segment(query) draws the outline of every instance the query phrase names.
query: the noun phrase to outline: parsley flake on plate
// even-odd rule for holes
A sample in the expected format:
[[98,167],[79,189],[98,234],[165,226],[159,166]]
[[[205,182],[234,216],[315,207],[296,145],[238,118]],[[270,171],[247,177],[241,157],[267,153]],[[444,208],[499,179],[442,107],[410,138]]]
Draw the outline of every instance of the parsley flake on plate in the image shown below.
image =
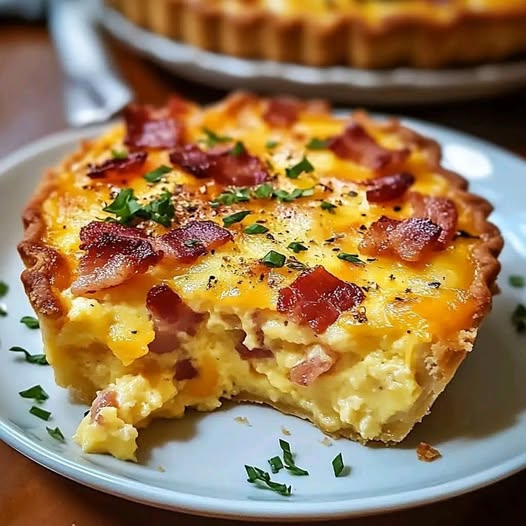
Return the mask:
[[51,412],[45,410],[41,408],[36,406],[32,406],[29,411],[29,413],[43,420],[47,421],[49,420],[51,416]]
[[248,482],[255,484],[258,482],[260,482],[269,489],[281,495],[286,496],[291,495],[291,486],[272,481],[269,473],[259,468],[252,466],[244,465],[248,476]]
[[343,458],[341,453],[339,453],[332,461],[333,472],[334,472],[335,477],[339,477],[345,475],[348,470],[345,469],[346,467],[344,463]]
[[45,391],[40,385],[36,385],[29,388],[18,393],[22,398],[32,399],[38,402],[42,402],[48,399],[49,395]]
[[5,282],[0,280],[0,298],[4,297],[8,292],[9,291],[9,287]]
[[57,440],[61,442],[65,442],[65,438],[58,426],[54,429],[50,428],[46,426],[46,429],[49,435],[56,440]]
[[509,285],[515,288],[524,288],[526,284],[526,281],[524,277],[520,275],[510,275],[508,279]]
[[32,329],[37,329],[40,327],[38,319],[35,318],[31,316],[25,316],[20,319],[20,323],[24,324],[27,328]]
[[290,448],[290,444],[286,441],[282,439],[279,439],[279,444],[282,450],[283,454],[283,460],[285,467],[291,474],[299,476],[304,476],[309,475],[309,472],[297,466],[296,466],[294,458]]
[[275,456],[268,460],[272,473],[275,474],[279,472],[280,470],[284,468],[283,462],[279,456]]
[[18,346],[14,346],[9,349],[9,351],[14,352],[18,352],[23,353],[25,357],[25,361],[32,364],[45,365],[49,365],[46,358],[45,354],[38,354],[32,355],[26,350]]

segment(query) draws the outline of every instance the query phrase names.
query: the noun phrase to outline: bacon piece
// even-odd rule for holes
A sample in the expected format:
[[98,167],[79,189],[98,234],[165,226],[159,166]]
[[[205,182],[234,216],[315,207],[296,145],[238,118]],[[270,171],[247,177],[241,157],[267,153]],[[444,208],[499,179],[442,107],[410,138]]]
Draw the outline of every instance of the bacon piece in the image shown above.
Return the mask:
[[161,354],[174,351],[178,345],[178,333],[184,332],[191,336],[195,335],[197,326],[203,319],[202,315],[191,310],[173,290],[166,283],[152,287],[149,291],[146,300],[146,305],[154,323],[155,337],[153,341],[149,344],[149,350],[154,353]]
[[118,409],[119,405],[116,392],[111,390],[102,390],[104,391],[99,391],[95,399],[92,404],[89,414],[91,423],[103,424],[103,418],[100,414],[101,410],[106,407],[114,407]]
[[429,444],[423,441],[418,444],[416,451],[418,460],[426,462],[431,462],[441,457],[442,456],[440,452]]
[[181,142],[183,133],[183,127],[178,118],[179,111],[172,111],[175,106],[156,109],[148,105],[131,104],[124,109],[124,116],[127,132],[125,139],[125,144],[132,147],[139,148],[172,148],[176,146]]
[[126,158],[115,158],[109,159],[98,165],[88,164],[88,177],[93,178],[103,178],[112,174],[125,174],[133,171],[143,166],[147,158],[148,154],[143,151],[129,153]]
[[440,197],[424,196],[417,192],[412,192],[409,197],[415,217],[426,218],[438,225],[442,228],[442,232],[438,241],[443,245],[443,248],[453,239],[457,231],[458,213],[455,203],[451,199]]
[[198,375],[198,370],[194,366],[191,359],[186,359],[177,361],[175,367],[175,379],[179,381],[193,379]]
[[289,127],[296,122],[305,104],[298,99],[290,97],[276,97],[270,99],[267,103],[267,105],[262,117],[270,126],[283,127]]
[[252,349],[250,349],[241,342],[236,345],[236,350],[242,359],[245,360],[265,358],[269,358],[273,357],[273,352],[269,349],[261,347],[257,347]]
[[80,232],[80,238],[82,242],[80,249],[86,252],[80,260],[78,271],[78,277],[71,287],[72,292],[76,295],[95,292],[118,285],[139,274],[145,273],[149,267],[160,260],[161,254],[154,249],[150,238],[140,229],[128,227],[115,223],[94,221],[83,227]]
[[304,360],[291,368],[289,375],[291,381],[296,384],[303,386],[309,386],[322,374],[330,370],[335,361],[335,359],[320,346],[317,346],[309,352]]
[[164,253],[164,257],[170,259],[183,263],[192,263],[199,257],[206,254],[211,250],[215,249],[233,239],[232,233],[228,230],[211,221],[190,221],[181,228],[173,229],[156,240],[155,243],[156,247]]
[[329,142],[328,148],[332,150],[338,157],[351,160],[356,163],[367,167],[379,173],[391,173],[401,168],[410,153],[408,149],[392,150],[385,148],[377,143],[374,138],[370,135],[361,124],[354,122],[349,124],[341,135],[333,137]]
[[236,155],[231,154],[231,150],[225,151],[203,151],[195,143],[175,148],[170,155],[170,161],[198,178],[212,178],[219,184],[235,186],[252,186],[260,184],[269,178],[268,170],[260,159],[246,152]]
[[361,288],[354,284],[345,282],[331,274],[320,265],[304,272],[289,286],[279,290],[277,306],[278,311],[287,314],[294,321],[300,324],[307,324],[318,334],[323,333],[332,324],[336,321],[341,313],[351,309],[361,303],[365,297]]
[[397,199],[403,196],[410,186],[414,184],[415,180],[414,176],[411,174],[406,172],[396,173],[397,174],[383,176],[366,181],[367,188],[366,197],[369,203],[381,203]]
[[396,256],[403,260],[414,262],[424,259],[432,252],[443,248],[439,241],[443,229],[428,219],[412,218],[400,221],[383,216],[380,219],[371,224],[362,241],[359,248],[365,255],[377,256],[382,254]]

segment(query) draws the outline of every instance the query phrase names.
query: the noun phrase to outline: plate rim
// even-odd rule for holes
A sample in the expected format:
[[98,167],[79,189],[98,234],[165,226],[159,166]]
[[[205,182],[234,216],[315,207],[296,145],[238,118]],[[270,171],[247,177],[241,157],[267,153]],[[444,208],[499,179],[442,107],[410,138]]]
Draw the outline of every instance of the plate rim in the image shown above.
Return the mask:
[[[216,497],[200,496],[150,485],[77,463],[43,447],[0,417],[0,439],[23,455],[50,470],[69,479],[97,490],[129,500],[165,509],[203,516],[242,520],[272,521],[277,519],[289,521],[307,520],[312,521],[358,517],[422,506],[474,491],[516,474],[526,468],[526,451],[494,466],[461,478],[444,482],[435,486],[377,496],[322,502],[331,508],[320,513],[320,502],[254,501]],[[112,121],[81,129],[68,129],[47,135],[39,140],[28,143],[0,160],[0,177],[5,176],[14,166],[32,159],[51,149],[87,139],[112,125]],[[523,163],[526,170],[526,161],[517,155],[487,141],[453,129],[425,121],[397,116],[404,124],[419,126],[427,135],[434,130],[469,141],[477,147],[502,155],[510,161]],[[372,113],[373,117],[384,116]]]

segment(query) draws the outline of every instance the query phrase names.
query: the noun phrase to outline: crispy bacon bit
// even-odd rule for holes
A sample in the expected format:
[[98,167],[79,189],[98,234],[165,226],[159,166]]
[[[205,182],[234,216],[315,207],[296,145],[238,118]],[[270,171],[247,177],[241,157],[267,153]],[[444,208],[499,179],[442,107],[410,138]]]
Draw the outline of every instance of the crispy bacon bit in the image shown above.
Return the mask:
[[148,154],[144,151],[130,152],[126,158],[115,158],[109,159],[98,165],[88,165],[88,177],[93,178],[103,178],[114,173],[120,175],[128,173],[138,169],[145,163]]
[[164,253],[164,257],[170,259],[183,263],[192,263],[199,257],[206,254],[211,250],[215,249],[233,239],[231,232],[212,221],[190,221],[181,228],[173,229],[159,238],[155,241],[156,247]]
[[304,386],[309,386],[322,374],[330,370],[335,361],[335,359],[320,346],[317,346],[309,352],[304,360],[293,367],[290,371],[290,380],[294,383]]
[[279,290],[277,307],[278,311],[289,315],[292,320],[300,324],[307,324],[318,334],[323,333],[332,324],[336,321],[341,313],[351,309],[361,303],[365,297],[361,288],[354,284],[345,282],[331,274],[320,265],[304,272],[288,287]]
[[410,153],[408,149],[392,150],[385,148],[377,143],[373,137],[369,135],[363,126],[358,123],[354,122],[349,124],[342,134],[331,139],[328,147],[340,158],[352,160],[352,161],[365,166],[379,173],[391,173],[400,169]]
[[290,97],[277,97],[269,99],[268,103],[262,117],[270,126],[283,127],[289,127],[296,122],[302,109],[303,109],[304,103],[298,99]]
[[152,287],[148,292],[146,300],[146,305],[154,324],[155,334],[155,338],[149,345],[149,350],[154,353],[161,354],[174,351],[178,345],[178,333],[184,332],[192,336],[195,335],[197,326],[203,319],[202,315],[191,310],[173,290],[166,283]]
[[411,173],[404,172],[394,174],[376,178],[366,181],[367,188],[366,195],[368,202],[375,203],[381,203],[397,199],[403,196],[410,186],[414,184],[415,180],[414,176]]
[[94,401],[93,402],[89,413],[90,417],[90,423],[103,424],[103,418],[100,414],[101,410],[106,407],[114,407],[118,409],[119,405],[116,392],[111,390],[102,390],[104,391],[99,391]]
[[115,223],[94,221],[83,227],[80,232],[80,238],[82,242],[80,249],[86,252],[80,260],[78,271],[78,277],[71,287],[73,294],[92,293],[118,285],[139,274],[145,273],[149,267],[160,260],[161,254],[154,249],[150,238],[140,229],[128,227]]
[[237,155],[232,155],[230,150],[224,151],[223,149],[212,151],[203,151],[195,143],[175,148],[170,155],[170,161],[174,164],[179,166],[198,178],[212,178],[219,184],[235,186],[252,186],[260,184],[269,178],[268,170],[259,158],[250,154],[245,151]]
[[416,451],[418,460],[426,462],[431,462],[441,457],[442,456],[440,452],[429,444],[425,442],[420,442],[418,446]]
[[245,360],[265,358],[269,358],[273,357],[273,353],[270,349],[257,347],[257,348],[250,349],[240,342],[235,346],[236,350],[242,359]]
[[371,256],[386,255],[396,256],[403,260],[414,262],[422,260],[432,252],[442,249],[439,239],[442,231],[441,227],[427,219],[412,218],[401,221],[382,216],[380,219],[371,224],[364,236],[359,248],[363,253]]
[[181,141],[183,133],[183,127],[178,118],[179,111],[172,111],[175,106],[156,109],[148,105],[131,104],[124,111],[124,117],[127,130],[127,134],[125,140],[126,145],[137,148],[172,148],[178,145]]
[[454,238],[457,230],[458,212],[455,204],[451,199],[440,197],[424,196],[417,192],[412,192],[409,197],[415,217],[426,218],[438,225],[442,228],[442,232],[439,241],[444,247]]
[[191,359],[186,359],[177,361],[175,367],[175,379],[179,381],[193,379],[198,375],[198,370],[194,366]]

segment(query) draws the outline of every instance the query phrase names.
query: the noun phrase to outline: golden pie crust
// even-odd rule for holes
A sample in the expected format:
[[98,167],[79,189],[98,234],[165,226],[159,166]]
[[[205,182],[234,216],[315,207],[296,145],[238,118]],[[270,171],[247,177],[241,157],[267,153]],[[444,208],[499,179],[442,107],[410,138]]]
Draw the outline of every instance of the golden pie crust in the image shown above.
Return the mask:
[[503,60],[526,51],[526,2],[519,0],[499,0],[391,1],[387,2],[377,1],[308,0],[303,2],[293,0],[275,3],[255,0],[109,0],[105,1],[135,23],[162,35],[206,50],[244,58],[263,59],[317,66],[329,66],[341,64],[367,69],[386,68],[402,65],[424,68],[439,68],[450,65],[480,63]]

